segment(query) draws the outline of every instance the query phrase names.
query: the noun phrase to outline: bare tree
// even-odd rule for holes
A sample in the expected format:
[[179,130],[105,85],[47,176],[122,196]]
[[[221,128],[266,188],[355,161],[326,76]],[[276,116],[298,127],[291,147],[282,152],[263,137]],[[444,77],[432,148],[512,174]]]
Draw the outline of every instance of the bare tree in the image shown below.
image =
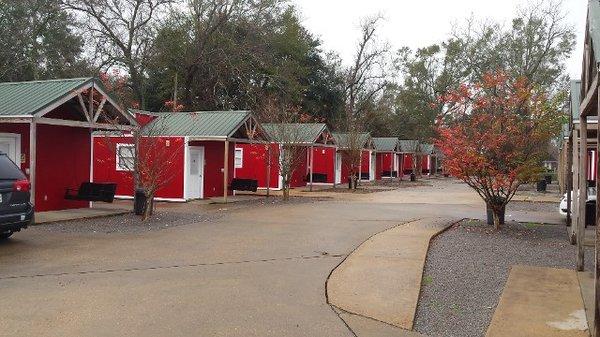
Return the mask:
[[360,179],[359,175],[363,150],[366,142],[367,133],[350,132],[342,135],[345,139],[342,139],[343,146],[340,151],[345,159],[343,162],[346,166],[349,176],[349,188],[355,190],[358,186],[358,182]]
[[94,50],[94,59],[99,61],[98,67],[103,68],[118,67],[126,69],[130,79],[131,88],[138,103],[144,106],[144,82],[146,66],[151,53],[156,31],[156,22],[160,15],[160,11],[178,0],[62,0],[65,7],[81,17],[80,24],[88,37],[86,40]]
[[358,179],[357,174],[361,159],[364,144],[362,133],[364,129],[366,115],[371,104],[383,91],[388,84],[386,71],[387,67],[388,48],[386,44],[379,43],[376,33],[378,25],[382,18],[381,15],[364,19],[361,25],[361,35],[352,66],[347,69],[345,82],[345,121],[347,133],[348,148],[344,151],[349,160],[350,188],[356,189]]
[[[142,220],[146,220],[154,212],[154,201],[157,191],[170,184],[177,174],[177,169],[175,163],[176,157],[184,146],[184,142],[176,142],[164,136],[170,112],[163,116],[155,118],[152,122],[137,128],[132,131],[126,130],[119,130],[114,132],[104,133],[103,143],[109,150],[114,152],[119,169],[131,172],[134,196],[137,189],[142,189],[146,197]],[[114,125],[118,125],[115,121]]]
[[267,155],[268,165],[276,158],[282,182],[283,198],[285,201],[289,200],[289,194],[292,177],[302,162],[306,160],[307,147],[304,141],[302,129],[299,123],[304,122],[306,116],[301,113],[299,108],[290,106],[283,104],[278,100],[269,97],[262,106],[259,113],[259,119],[264,123],[269,123],[264,125],[273,141],[279,144],[279,149]]

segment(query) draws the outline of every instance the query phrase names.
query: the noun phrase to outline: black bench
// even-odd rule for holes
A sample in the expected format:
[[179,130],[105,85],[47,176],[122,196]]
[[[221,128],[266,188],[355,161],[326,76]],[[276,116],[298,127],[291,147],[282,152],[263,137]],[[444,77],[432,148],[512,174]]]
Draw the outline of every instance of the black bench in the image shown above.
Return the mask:
[[253,179],[242,179],[234,178],[231,183],[229,187],[230,190],[245,191],[247,191],[256,192],[258,188],[258,181]]
[[396,178],[397,176],[397,171],[383,171],[382,174],[383,177],[391,177]]
[[[319,173],[313,173],[312,176],[313,180],[311,181],[314,183],[327,183],[327,174]],[[305,180],[306,182],[310,182],[310,173],[306,175]]]
[[100,201],[109,203],[113,202],[116,190],[117,184],[115,183],[103,183],[83,182],[78,189],[66,189],[65,194],[65,199],[69,200],[90,201]]
[[361,178],[359,179],[364,180],[370,180],[370,173],[368,172],[361,172]]

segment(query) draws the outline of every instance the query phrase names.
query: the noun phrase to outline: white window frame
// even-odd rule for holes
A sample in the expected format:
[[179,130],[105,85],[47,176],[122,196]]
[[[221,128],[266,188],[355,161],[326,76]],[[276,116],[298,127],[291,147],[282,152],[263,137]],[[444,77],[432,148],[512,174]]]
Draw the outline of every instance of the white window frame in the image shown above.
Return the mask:
[[135,159],[135,144],[123,143],[118,143],[120,144],[116,144],[116,171],[130,172],[133,171],[133,167],[129,168],[126,166],[122,165],[121,160],[124,159],[120,156],[121,152],[121,148],[130,148],[132,149],[131,153],[133,154],[132,161],[132,166],[133,166]]
[[[235,148],[234,155],[234,168],[238,169],[239,168],[243,168],[244,149],[242,148]],[[238,157],[237,155],[239,151],[240,155],[239,158],[240,162],[238,165],[237,161]]]

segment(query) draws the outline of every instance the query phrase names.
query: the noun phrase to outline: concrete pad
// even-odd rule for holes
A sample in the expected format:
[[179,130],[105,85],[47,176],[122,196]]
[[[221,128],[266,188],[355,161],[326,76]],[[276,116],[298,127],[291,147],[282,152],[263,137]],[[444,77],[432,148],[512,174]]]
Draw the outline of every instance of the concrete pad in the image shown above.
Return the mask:
[[412,330],[420,290],[422,275],[430,240],[434,236],[449,227],[460,219],[442,218],[429,218],[411,222],[382,232],[370,238],[357,249],[339,266],[332,273],[327,283],[327,295],[331,304],[348,312],[371,318],[408,330]]
[[595,298],[594,283],[593,272],[577,272],[578,277],[582,296],[586,312],[586,316],[589,328],[594,326],[594,304]]
[[587,323],[577,273],[573,270],[540,267],[514,266],[511,270],[510,274],[486,335],[488,337],[520,336],[541,337],[585,337],[589,336]]
[[56,222],[76,220],[87,219],[91,218],[111,216],[129,213],[131,209],[115,208],[110,207],[110,208],[99,207],[97,208],[86,208],[62,210],[56,211],[36,212],[35,217],[35,224],[40,224]]
[[426,337],[423,335],[412,331],[406,330],[384,323],[375,320],[345,312],[338,312],[339,315],[357,337]]

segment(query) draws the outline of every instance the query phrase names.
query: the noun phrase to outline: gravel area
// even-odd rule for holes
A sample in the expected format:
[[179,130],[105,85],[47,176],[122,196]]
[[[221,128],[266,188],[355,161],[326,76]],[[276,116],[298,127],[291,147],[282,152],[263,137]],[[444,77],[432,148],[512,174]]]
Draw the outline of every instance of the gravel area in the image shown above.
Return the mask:
[[351,193],[366,194],[399,189],[406,188],[410,188],[428,186],[433,186],[430,182],[419,180],[413,182],[406,180],[399,181],[396,179],[387,179],[371,182],[361,182],[357,189],[353,191],[349,189],[347,184],[342,184],[337,187],[322,190],[322,191],[340,193]]
[[558,202],[554,203],[548,202],[538,202],[516,201],[511,201],[507,206],[507,211],[518,211],[545,212],[556,213],[558,212],[559,204]]
[[51,223],[33,226],[30,229],[52,232],[67,233],[96,233],[100,234],[121,233],[137,233],[165,229],[180,226],[214,221],[223,217],[229,213],[253,207],[276,207],[284,204],[297,204],[318,202],[325,199],[315,198],[291,197],[288,202],[284,203],[280,197],[259,198],[226,204],[211,204],[202,209],[194,208],[198,206],[188,204],[190,209],[167,210],[160,207],[156,209],[154,215],[145,221],[141,221],[141,217],[137,216],[132,213],[112,216]]
[[[575,269],[576,247],[569,244],[566,238],[566,226],[509,223],[499,232],[495,232],[488,226],[479,221],[467,220],[456,225],[433,240],[428,254],[419,304],[416,316],[415,330],[429,336],[438,336],[467,337],[484,336],[498,302],[512,265],[531,265]],[[591,270],[592,258],[586,260],[586,269]],[[592,249],[587,249],[586,257],[593,257]]]

